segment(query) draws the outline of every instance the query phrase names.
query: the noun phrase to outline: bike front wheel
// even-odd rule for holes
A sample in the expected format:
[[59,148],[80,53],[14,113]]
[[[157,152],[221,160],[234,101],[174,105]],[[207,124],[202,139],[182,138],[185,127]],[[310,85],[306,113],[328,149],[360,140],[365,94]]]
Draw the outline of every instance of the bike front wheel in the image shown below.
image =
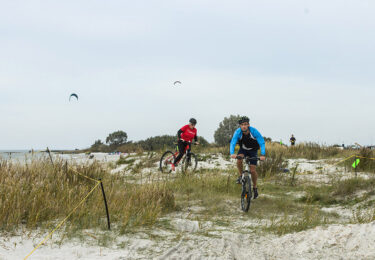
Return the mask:
[[252,193],[251,192],[251,181],[248,175],[242,180],[242,184],[241,203],[241,208],[244,212],[248,212],[248,211],[250,207]]
[[197,167],[198,162],[197,157],[194,153],[189,153],[191,154],[187,154],[183,159],[182,164],[182,172],[185,174],[191,173],[195,171]]
[[159,168],[162,173],[170,173],[172,170],[172,165],[175,159],[174,153],[170,151],[166,151],[162,156],[160,160]]

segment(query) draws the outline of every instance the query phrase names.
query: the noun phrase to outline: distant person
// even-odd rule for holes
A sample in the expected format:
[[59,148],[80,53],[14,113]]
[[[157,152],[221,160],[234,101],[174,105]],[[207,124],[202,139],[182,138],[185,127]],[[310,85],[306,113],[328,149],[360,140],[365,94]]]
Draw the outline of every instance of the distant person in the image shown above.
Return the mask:
[[197,140],[197,130],[195,127],[196,123],[197,125],[197,120],[193,118],[191,118],[188,125],[183,126],[182,128],[178,130],[177,134],[178,138],[178,149],[179,153],[177,157],[175,159],[171,167],[173,172],[174,170],[175,172],[175,168],[183,156],[187,145],[191,144],[194,138],[195,144],[199,144]]
[[[231,158],[235,158],[239,156],[243,158],[246,156],[251,157],[257,157],[257,153],[259,148],[261,149],[261,153],[260,160],[265,160],[265,142],[263,136],[254,127],[250,127],[249,118],[243,115],[238,122],[240,127],[235,131],[232,139],[230,145],[230,150]],[[253,185],[254,199],[258,198],[257,183],[257,174],[256,169],[257,161],[258,160],[254,159],[250,161],[250,171],[252,179]],[[237,180],[237,184],[241,184],[241,177],[243,170],[243,160],[238,158],[237,162],[237,166],[239,174],[239,178]],[[239,142],[240,148],[237,154],[238,155],[234,154],[235,150],[235,146]]]
[[291,146],[294,146],[296,141],[296,139],[292,133],[292,135],[290,139]]

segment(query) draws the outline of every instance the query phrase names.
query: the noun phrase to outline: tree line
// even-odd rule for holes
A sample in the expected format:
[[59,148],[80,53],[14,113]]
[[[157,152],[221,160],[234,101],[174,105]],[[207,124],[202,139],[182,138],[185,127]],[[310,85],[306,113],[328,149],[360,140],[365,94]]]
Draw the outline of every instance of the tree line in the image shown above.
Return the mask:
[[[119,130],[108,135],[104,144],[100,139],[95,141],[91,146],[89,150],[93,152],[125,151],[136,151],[137,149],[142,150],[148,151],[159,150],[174,147],[177,140],[177,136],[171,135],[164,135],[147,138],[147,139],[134,142],[132,141],[128,141],[128,136],[126,132]],[[198,140],[202,146],[207,146],[212,145],[223,146],[228,145],[231,139],[234,132],[238,127],[238,121],[241,116],[239,115],[230,115],[229,117],[225,117],[219,124],[218,128],[214,133],[214,137],[215,143],[211,144],[204,138],[202,136],[198,136]],[[266,140],[271,141],[271,138],[265,138]]]

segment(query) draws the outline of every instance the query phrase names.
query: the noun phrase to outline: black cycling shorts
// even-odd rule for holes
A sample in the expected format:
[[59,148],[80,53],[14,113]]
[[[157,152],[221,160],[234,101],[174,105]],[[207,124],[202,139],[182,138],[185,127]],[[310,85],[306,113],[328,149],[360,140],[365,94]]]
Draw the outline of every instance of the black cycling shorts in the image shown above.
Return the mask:
[[246,150],[241,147],[238,152],[237,155],[242,154],[246,157],[253,157],[256,159],[251,159],[250,161],[250,165],[257,165],[257,158],[256,160],[258,150],[254,149],[250,150]]

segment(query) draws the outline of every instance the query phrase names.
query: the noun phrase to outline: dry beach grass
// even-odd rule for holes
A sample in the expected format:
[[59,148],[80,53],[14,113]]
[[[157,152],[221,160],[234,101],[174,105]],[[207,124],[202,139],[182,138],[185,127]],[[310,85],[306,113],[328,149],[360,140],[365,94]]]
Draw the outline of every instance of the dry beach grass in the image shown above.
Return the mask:
[[[83,165],[67,165],[62,161],[55,161],[54,166],[46,159],[38,159],[26,164],[15,163],[11,161],[2,161],[0,165],[0,213],[1,231],[8,231],[15,230],[22,225],[29,229],[40,227],[50,228],[56,224],[56,220],[67,216],[74,206],[78,204],[95,185],[96,183],[75,173],[71,168],[75,168],[79,172],[93,179],[103,179],[109,203],[112,221],[119,224],[119,229],[124,230],[130,226],[153,224],[161,212],[174,209],[174,199],[172,191],[163,183],[140,185],[129,184],[123,181],[121,176],[111,174],[98,163]],[[82,229],[98,227],[106,228],[105,213],[101,191],[97,189],[88,197],[83,206],[78,208],[76,212],[69,219],[68,229]]]

